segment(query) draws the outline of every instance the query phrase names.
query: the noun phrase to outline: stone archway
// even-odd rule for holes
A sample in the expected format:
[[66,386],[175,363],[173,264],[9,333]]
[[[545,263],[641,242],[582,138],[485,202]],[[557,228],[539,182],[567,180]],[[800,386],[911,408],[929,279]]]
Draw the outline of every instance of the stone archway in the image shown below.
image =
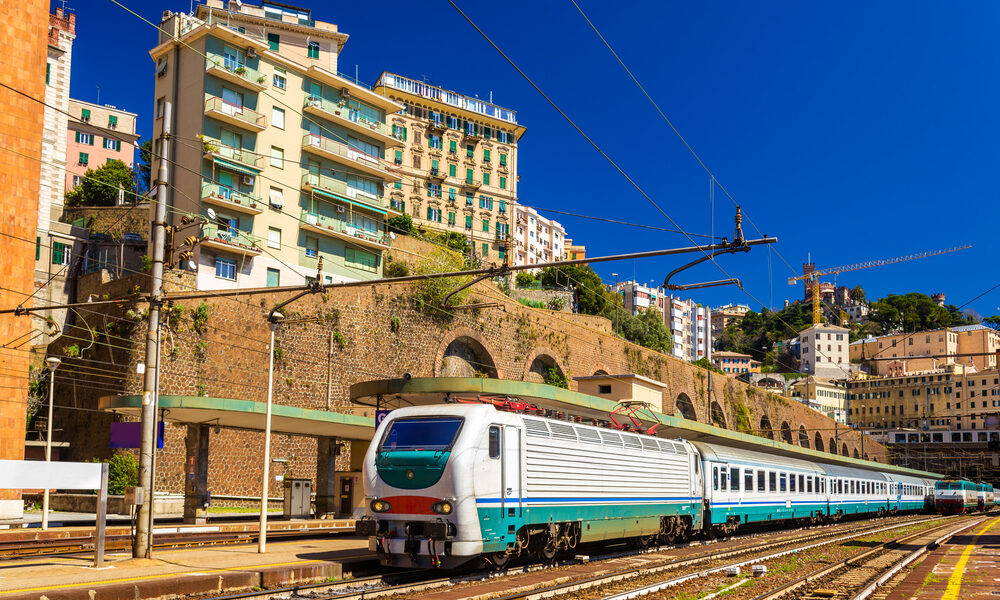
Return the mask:
[[825,447],[820,433],[816,431],[814,438],[814,442],[815,450],[823,452],[825,451]]
[[828,447],[831,454],[838,454],[838,449],[836,439],[833,437],[829,438],[829,443]]
[[713,401],[710,406],[711,425],[725,429],[728,429],[724,412],[721,406],[717,401]]
[[675,403],[676,405],[676,412],[679,413],[682,418],[694,421],[698,420],[694,406],[687,394],[682,392],[678,395]]
[[479,332],[466,327],[462,327],[451,331],[451,335],[444,339],[437,354],[438,358],[435,365],[435,375],[441,377],[472,377],[503,378],[493,358],[493,354],[487,347]]
[[592,376],[605,376],[610,375],[611,371],[608,366],[603,363],[597,363],[591,366]]
[[810,444],[809,436],[804,426],[800,425],[798,432],[798,439],[800,447],[809,448]]
[[759,425],[759,431],[758,436],[774,440],[774,434],[772,426],[770,420],[766,414],[761,417]]
[[849,457],[850,456],[850,452],[848,447],[846,443],[842,443],[841,456],[845,456]]
[[787,422],[783,421],[780,426],[781,440],[786,443],[791,444],[793,443],[793,439],[791,430],[789,425]]
[[855,459],[859,459],[860,458],[858,450],[855,448],[852,453],[852,457]]
[[567,388],[569,383],[565,370],[560,363],[554,352],[547,348],[543,347],[537,347],[528,356],[525,362],[525,369],[522,380],[537,383],[545,383],[549,375],[550,369],[554,370],[555,377],[566,381]]

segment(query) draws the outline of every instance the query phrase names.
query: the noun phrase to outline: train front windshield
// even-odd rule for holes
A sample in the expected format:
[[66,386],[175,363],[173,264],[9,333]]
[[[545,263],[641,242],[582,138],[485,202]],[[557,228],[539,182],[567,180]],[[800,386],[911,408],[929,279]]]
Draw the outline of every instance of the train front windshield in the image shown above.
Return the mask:
[[393,421],[382,442],[380,450],[385,451],[449,451],[463,422],[463,418],[453,417],[439,417],[437,418],[417,418],[409,419],[403,418]]

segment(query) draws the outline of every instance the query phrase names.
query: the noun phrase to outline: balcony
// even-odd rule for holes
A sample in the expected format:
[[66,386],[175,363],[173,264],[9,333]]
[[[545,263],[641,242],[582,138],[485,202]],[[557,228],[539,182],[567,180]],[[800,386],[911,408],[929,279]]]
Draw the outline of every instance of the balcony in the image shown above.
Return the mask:
[[445,180],[448,176],[446,172],[441,169],[431,168],[428,177],[435,180],[441,181]]
[[345,144],[314,134],[307,134],[303,137],[302,144],[303,150],[353,168],[388,182],[396,181],[400,178],[387,170],[387,164],[378,157],[367,154]]
[[268,77],[256,70],[230,60],[207,58],[206,63],[206,73],[255,92],[264,91],[268,86]]
[[383,231],[370,231],[350,225],[343,220],[303,211],[300,219],[302,229],[323,234],[344,241],[353,243],[377,250],[388,250],[390,245],[390,237]]
[[204,158],[218,162],[232,169],[234,165],[238,168],[248,169],[255,173],[260,171],[264,166],[266,157],[245,149],[232,147],[221,144],[220,140],[207,137],[202,137],[203,144]]
[[263,131],[266,127],[266,117],[262,114],[242,106],[225,102],[221,97],[210,97],[205,104],[205,115],[243,129],[255,132]]
[[213,223],[202,226],[202,234],[198,243],[200,246],[244,256],[259,256],[262,252],[262,245],[259,239],[245,232],[222,227]]
[[350,108],[345,104],[338,104],[313,96],[308,96],[304,102],[303,111],[310,114],[340,125],[383,143],[388,147],[401,146],[401,141],[394,138],[385,123],[370,121],[360,115],[357,111]]
[[325,194],[347,202],[351,202],[363,209],[367,208],[380,213],[385,210],[382,199],[375,195],[365,191],[348,186],[345,182],[329,176],[313,173],[304,173],[301,182],[301,187],[305,192]]
[[463,130],[463,139],[474,143],[478,142],[482,137],[479,129],[477,128],[471,130],[467,128]]
[[474,178],[468,178],[468,177],[463,180],[462,184],[464,188],[471,189],[478,189],[482,185],[481,181]]
[[442,132],[447,131],[448,127],[445,119],[440,119],[438,120],[431,120],[427,123],[427,127],[429,131]]
[[231,188],[203,180],[202,185],[201,199],[203,203],[210,204],[223,208],[251,215],[262,214],[265,204],[259,197],[236,191]]

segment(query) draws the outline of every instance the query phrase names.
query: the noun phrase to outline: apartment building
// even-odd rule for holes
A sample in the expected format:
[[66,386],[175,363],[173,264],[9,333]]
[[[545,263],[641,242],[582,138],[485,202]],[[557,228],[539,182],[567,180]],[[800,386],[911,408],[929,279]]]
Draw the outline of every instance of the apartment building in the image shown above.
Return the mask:
[[514,237],[514,265],[524,265],[559,261],[563,256],[566,241],[564,228],[559,222],[542,216],[532,208],[524,206],[516,206],[517,215]]
[[851,423],[866,427],[889,429],[913,428],[937,430],[970,430],[997,429],[1000,425],[1000,371],[993,369],[977,371],[962,365],[949,365],[936,371],[892,377],[869,377],[847,381],[848,418]]
[[573,243],[573,239],[567,238],[564,241],[564,251],[563,258],[566,260],[574,260],[586,258],[586,249],[585,245]]
[[846,423],[847,409],[847,399],[846,382],[841,379],[828,379],[814,376],[810,376],[793,381],[789,386],[791,397],[841,423]]
[[711,325],[713,338],[717,339],[731,322],[738,321],[742,319],[750,309],[748,305],[732,305],[732,304],[712,309],[712,314]]
[[801,331],[797,339],[800,351],[800,372],[807,373],[830,379],[841,379],[847,377],[850,371],[849,354],[849,330],[839,326],[819,324],[811,326]]
[[672,345],[671,354],[677,358],[690,361],[712,357],[711,311],[690,299],[685,300],[668,294],[663,289],[644,285],[634,281],[626,281],[617,283],[616,292],[622,296],[624,307],[634,315],[653,307],[661,313],[664,324],[671,332]]
[[119,160],[129,167],[133,167],[136,143],[140,136],[136,134],[136,114],[118,109],[111,105],[100,105],[69,98],[68,112],[74,117],[68,119],[65,144],[67,161],[64,185],[66,191],[73,189],[78,185],[88,169],[97,169],[112,160]]
[[398,176],[388,194],[391,209],[409,214],[416,225],[437,232],[462,234],[470,241],[474,255],[486,263],[502,264],[508,261],[511,231],[517,197],[517,145],[526,128],[517,124],[515,111],[472,97],[386,71],[381,75],[374,88],[375,92],[402,106],[403,110],[390,116],[391,135],[400,146],[391,151],[391,165]]
[[[933,371],[945,365],[959,364],[981,371],[998,367],[996,352],[1000,347],[1000,332],[979,324],[912,333],[900,333],[858,340],[850,345],[850,359],[854,362],[866,363],[872,375],[897,375]],[[883,360],[871,360],[878,357]]]
[[713,351],[711,358],[712,365],[721,370],[728,376],[733,377],[745,373],[759,373],[761,365],[760,361],[753,360],[750,355],[735,352],[725,351]]
[[381,276],[383,253],[391,243],[385,220],[394,213],[384,189],[399,179],[384,157],[402,143],[392,135],[386,118],[404,106],[337,72],[337,60],[348,38],[333,24],[313,19],[311,11],[276,2],[251,3],[210,0],[196,7],[195,15],[165,12],[159,44],[150,51],[155,64],[154,154],[158,153],[166,106],[171,104],[173,137],[169,149],[172,188],[168,188],[169,217],[175,225],[186,214],[200,215],[209,221],[201,230],[195,252],[198,289],[227,289],[301,284],[316,277],[323,283],[371,279]]

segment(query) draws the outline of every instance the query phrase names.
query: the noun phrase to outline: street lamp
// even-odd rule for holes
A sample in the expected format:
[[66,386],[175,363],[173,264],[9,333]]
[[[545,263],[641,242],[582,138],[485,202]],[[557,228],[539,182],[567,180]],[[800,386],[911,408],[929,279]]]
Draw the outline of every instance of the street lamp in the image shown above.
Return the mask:
[[[49,399],[45,454],[45,459],[48,463],[51,459],[52,426],[53,416],[54,384],[54,373],[61,363],[60,359],[56,357],[50,357],[45,360],[50,371]],[[42,521],[42,530],[48,530],[49,497],[49,489],[46,487],[43,494]]]
[[259,533],[258,553],[265,553],[266,547],[267,506],[268,502],[269,480],[271,424],[273,387],[274,345],[274,335],[277,328],[285,316],[277,311],[272,311],[268,318],[271,332],[270,336],[269,355],[268,387],[266,408],[265,427],[265,441],[263,459],[263,467]]

